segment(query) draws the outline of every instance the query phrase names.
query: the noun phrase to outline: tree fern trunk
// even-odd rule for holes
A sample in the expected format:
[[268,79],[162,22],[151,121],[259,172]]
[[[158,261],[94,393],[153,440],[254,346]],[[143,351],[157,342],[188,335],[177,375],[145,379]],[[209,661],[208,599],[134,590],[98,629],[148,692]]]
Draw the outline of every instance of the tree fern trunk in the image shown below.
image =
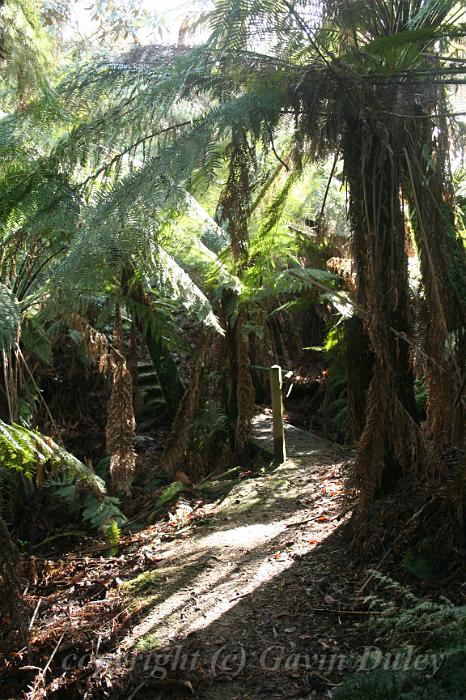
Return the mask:
[[131,374],[127,367],[124,352],[122,335],[120,306],[116,303],[115,308],[114,333],[114,346],[110,355],[111,379],[111,391],[107,407],[106,441],[107,449],[110,459],[110,472],[113,488],[116,492],[129,496],[131,492],[131,486],[136,464],[136,456],[133,446],[133,438],[135,430],[135,422],[133,402],[133,391]]
[[165,449],[161,459],[161,465],[166,470],[169,477],[173,479],[176,473],[186,458],[186,453],[189,447],[193,421],[200,411],[204,379],[205,357],[208,349],[212,344],[212,336],[207,330],[204,335],[200,338],[196,354],[193,360],[193,369],[190,383],[181,401],[169,435],[167,439]]
[[413,375],[411,370],[409,352],[410,323],[408,309],[408,283],[404,225],[400,202],[397,156],[399,145],[389,123],[384,130],[380,123],[368,123],[356,118],[347,124],[344,148],[345,170],[350,192],[350,215],[353,231],[353,253],[357,274],[357,303],[362,310],[363,320],[374,362],[367,398],[366,420],[357,451],[355,473],[366,507],[375,498],[392,489],[402,472],[412,461],[412,433],[415,428],[416,413]]
[[355,316],[347,321],[345,325],[345,337],[347,372],[348,429],[351,441],[359,441],[365,426],[367,403],[367,393],[372,379],[374,356],[370,349],[368,337],[361,319]]
[[[228,362],[228,415],[233,435],[231,441],[237,456],[244,456],[249,437],[251,419],[254,413],[255,401],[255,391],[250,366],[249,338],[244,332],[244,326],[248,317],[248,312],[245,304],[240,302],[233,292],[225,292],[221,304],[225,313]],[[228,177],[226,184],[220,196],[215,219],[228,233],[230,241],[230,247],[235,267],[235,273],[241,278],[248,264],[249,244],[249,220],[251,213],[251,184],[250,180],[254,151],[248,142],[246,132],[241,128],[235,127],[232,131],[232,138]]]
[[447,128],[443,129],[437,140],[433,139],[434,123],[427,117],[412,124],[410,144],[405,152],[407,169],[407,179],[406,188],[411,208],[413,229],[419,252],[425,298],[424,311],[426,330],[425,369],[428,389],[427,418],[424,431],[438,450],[452,446],[464,449],[466,441],[466,415],[464,402],[466,370],[466,254],[463,241],[456,235],[452,192],[447,189],[446,159],[448,155]]
[[243,309],[236,323],[236,333],[237,381],[236,392],[237,414],[235,442],[235,452],[239,455],[244,456],[249,441],[251,428],[251,422],[255,409],[255,392],[250,368],[249,347],[249,339],[244,330],[244,325],[247,318],[247,311]]

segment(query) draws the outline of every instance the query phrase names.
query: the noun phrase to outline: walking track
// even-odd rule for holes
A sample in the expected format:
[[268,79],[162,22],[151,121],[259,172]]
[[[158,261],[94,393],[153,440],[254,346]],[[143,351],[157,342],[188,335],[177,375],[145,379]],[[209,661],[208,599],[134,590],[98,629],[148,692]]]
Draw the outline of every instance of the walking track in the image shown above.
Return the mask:
[[[213,505],[211,519],[179,539],[155,544],[159,562],[128,585],[128,593],[145,611],[121,645],[122,655],[139,661],[128,679],[125,698],[197,697],[212,700],[297,697],[308,698],[330,697],[343,672],[334,667],[336,658],[353,651],[359,634],[351,615],[337,612],[348,607],[348,576],[346,549],[338,516],[342,508],[344,493],[341,471],[348,456],[341,447],[291,426],[286,426],[288,461],[273,470],[256,477],[221,483],[222,493]],[[254,440],[262,449],[271,450],[271,415],[265,412],[254,419]],[[164,653],[162,669],[153,673],[158,660],[149,653]],[[219,484],[208,484],[214,493]]]

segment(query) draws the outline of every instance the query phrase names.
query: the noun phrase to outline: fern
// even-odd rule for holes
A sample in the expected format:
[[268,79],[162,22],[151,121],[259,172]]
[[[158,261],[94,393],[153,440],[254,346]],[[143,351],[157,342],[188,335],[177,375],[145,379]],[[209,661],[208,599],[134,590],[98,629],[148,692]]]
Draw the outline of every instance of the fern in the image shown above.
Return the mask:
[[42,435],[38,432],[15,425],[8,425],[0,421],[0,470],[19,472],[29,479],[34,479],[38,485],[47,485],[55,490],[58,497],[70,504],[75,503],[78,493],[77,489],[88,491],[82,515],[93,527],[100,527],[106,522],[113,519],[123,522],[124,518],[117,506],[118,500],[107,495],[104,481],[72,455],[49,438]]
[[6,0],[2,5],[0,16],[2,73],[3,80],[8,82],[10,89],[13,88],[16,99],[23,100],[32,94],[48,89],[49,84],[48,75],[51,67],[50,54],[51,41],[44,30],[41,20],[39,3],[34,0]]
[[18,301],[12,292],[4,285],[0,283],[0,351],[6,352],[16,340],[20,323],[20,313]]
[[[414,656],[435,656],[439,664],[436,674],[416,669],[414,665],[406,663],[407,669],[403,670],[403,664],[390,668],[377,667],[367,673],[357,673],[345,681],[336,694],[336,698],[343,700],[370,700],[374,698],[414,700],[426,700],[433,698],[444,700],[462,699],[466,697],[466,606],[454,606],[447,598],[436,602],[418,599],[409,591],[393,580],[376,572],[371,572],[381,587],[392,591],[393,598],[389,599],[371,596],[368,600],[373,610],[379,610],[383,615],[375,617],[372,623],[379,637],[385,635],[390,645],[389,649],[392,656],[397,653],[407,661],[409,646],[414,647]],[[356,669],[359,663],[355,659]]]
[[39,318],[31,314],[23,318],[21,329],[21,342],[26,351],[36,357],[45,364],[51,365],[53,361],[52,342]]
[[[103,530],[104,534],[108,534],[108,528],[111,528],[112,537],[116,538],[117,534],[116,528],[123,524],[127,520],[118,508],[119,503],[119,499],[111,496],[107,496],[103,499],[99,499],[92,495],[88,495],[84,501],[84,508],[82,512],[83,519],[89,522],[93,527]],[[114,544],[112,540],[110,544]]]
[[121,537],[121,530],[116,520],[112,520],[104,527],[104,533],[108,541],[113,547],[117,547],[120,543]]

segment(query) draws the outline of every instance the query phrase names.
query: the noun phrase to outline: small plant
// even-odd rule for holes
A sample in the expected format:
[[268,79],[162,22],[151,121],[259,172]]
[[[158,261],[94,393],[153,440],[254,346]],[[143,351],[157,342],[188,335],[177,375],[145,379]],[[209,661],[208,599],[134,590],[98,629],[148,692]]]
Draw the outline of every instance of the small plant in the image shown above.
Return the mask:
[[116,520],[112,520],[103,527],[103,531],[106,538],[108,542],[112,547],[116,549],[119,545],[121,540],[121,530]]

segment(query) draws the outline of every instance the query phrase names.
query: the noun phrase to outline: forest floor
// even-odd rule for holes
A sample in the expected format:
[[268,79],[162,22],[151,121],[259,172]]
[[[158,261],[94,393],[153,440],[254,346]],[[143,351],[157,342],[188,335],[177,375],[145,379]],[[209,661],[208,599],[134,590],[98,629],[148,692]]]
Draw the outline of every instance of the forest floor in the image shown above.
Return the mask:
[[[32,610],[30,647],[12,656],[0,671],[0,698],[135,698],[202,698],[206,700],[243,700],[265,698],[329,698],[348,671],[346,660],[370,643],[366,626],[367,613],[357,591],[364,579],[364,572],[352,565],[344,525],[347,518],[343,472],[350,454],[339,446],[288,425],[287,430],[288,461],[275,468],[241,472],[230,479],[209,480],[196,489],[197,501],[180,499],[169,519],[124,536],[118,553],[104,552],[105,546],[85,548],[55,559],[34,559],[32,582],[27,593]],[[266,449],[271,444],[270,414],[257,416],[254,425],[255,441]]]

